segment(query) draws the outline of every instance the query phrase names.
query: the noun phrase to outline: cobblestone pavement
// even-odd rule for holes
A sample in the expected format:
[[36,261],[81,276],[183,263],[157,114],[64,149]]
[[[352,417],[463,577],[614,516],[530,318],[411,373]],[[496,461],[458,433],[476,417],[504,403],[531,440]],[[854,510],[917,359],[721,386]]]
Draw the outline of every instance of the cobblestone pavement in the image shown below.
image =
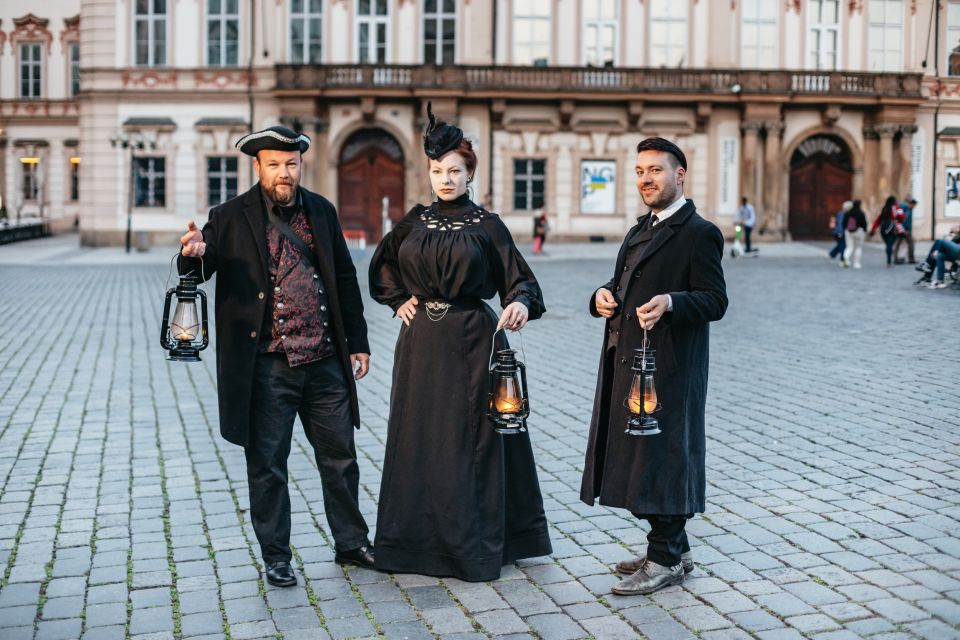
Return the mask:
[[[956,334],[960,292],[915,290],[907,266],[885,271],[872,247],[862,271],[840,270],[811,250],[725,262],[731,302],[727,317],[713,328],[708,434],[708,512],[688,523],[697,568],[683,583],[648,597],[611,597],[611,564],[643,546],[646,530],[622,511],[587,507],[577,500],[602,325],[584,312],[586,297],[612,270],[612,258],[572,259],[569,251],[549,246],[552,256],[531,261],[544,286],[549,313],[523,332],[534,408],[531,430],[555,553],[505,568],[501,579],[486,585],[342,568],[333,563],[318,475],[304,436],[297,434],[290,464],[297,588],[275,589],[262,582],[255,539],[247,518],[248,503],[242,450],[219,439],[211,348],[198,366],[166,362],[157,341],[166,265],[89,265],[52,256],[38,264],[0,266],[0,638],[78,638],[426,638],[670,638],[738,639],[960,638],[960,400],[957,393]],[[360,386],[365,425],[358,433],[364,514],[374,525],[385,436],[392,349],[399,324],[385,308],[369,304],[374,371]]]

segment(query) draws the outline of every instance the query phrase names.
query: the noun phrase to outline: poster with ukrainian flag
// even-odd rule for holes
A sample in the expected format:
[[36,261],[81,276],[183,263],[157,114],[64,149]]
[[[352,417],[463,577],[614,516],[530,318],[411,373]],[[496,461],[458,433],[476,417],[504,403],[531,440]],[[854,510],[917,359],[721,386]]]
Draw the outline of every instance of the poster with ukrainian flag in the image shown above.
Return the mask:
[[581,165],[581,214],[614,214],[616,207],[616,160],[582,160]]

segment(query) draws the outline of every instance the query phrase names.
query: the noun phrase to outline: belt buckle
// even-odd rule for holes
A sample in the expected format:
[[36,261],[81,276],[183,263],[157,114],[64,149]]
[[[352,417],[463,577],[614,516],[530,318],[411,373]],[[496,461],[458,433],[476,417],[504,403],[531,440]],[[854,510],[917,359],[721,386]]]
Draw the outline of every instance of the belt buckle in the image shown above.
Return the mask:
[[451,303],[442,301],[429,301],[424,304],[427,315],[430,320],[435,322],[441,320],[447,313],[452,306]]

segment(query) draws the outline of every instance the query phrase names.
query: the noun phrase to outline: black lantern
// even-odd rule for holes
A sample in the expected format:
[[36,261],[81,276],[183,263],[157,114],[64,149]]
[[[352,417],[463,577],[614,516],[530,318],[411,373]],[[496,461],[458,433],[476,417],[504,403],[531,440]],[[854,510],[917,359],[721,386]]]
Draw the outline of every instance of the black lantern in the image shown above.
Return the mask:
[[628,395],[625,401],[625,405],[630,412],[625,433],[635,436],[642,436],[655,435],[661,433],[658,422],[651,414],[659,409],[659,405],[654,380],[654,375],[656,370],[653,350],[648,347],[648,341],[645,335],[643,348],[634,349],[634,357],[632,367],[634,373]]
[[516,351],[509,349],[496,351],[496,361],[490,366],[488,378],[489,391],[488,417],[494,424],[494,430],[501,434],[514,434],[526,432],[526,420],[529,415],[529,405],[524,362],[516,360]]
[[[169,289],[166,294],[161,329],[161,345],[169,352],[167,360],[185,362],[200,362],[199,352],[208,346],[206,294],[197,287],[198,279],[191,273],[180,276],[178,287]],[[170,319],[171,300],[176,296],[176,304],[173,319]],[[198,297],[200,302],[200,312],[198,316],[197,301]]]

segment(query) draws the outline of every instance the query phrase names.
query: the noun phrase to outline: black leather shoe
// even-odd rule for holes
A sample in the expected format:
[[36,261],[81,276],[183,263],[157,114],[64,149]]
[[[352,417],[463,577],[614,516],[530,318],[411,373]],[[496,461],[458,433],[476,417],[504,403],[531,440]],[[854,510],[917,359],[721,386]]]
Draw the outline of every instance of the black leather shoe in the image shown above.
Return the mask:
[[268,564],[266,572],[267,581],[273,586],[284,587],[293,586],[297,584],[297,580],[294,572],[289,562],[281,562],[273,562]]
[[367,544],[352,550],[336,553],[335,558],[335,562],[342,564],[349,564],[368,569],[374,569],[375,560],[374,553],[374,549],[372,545]]

